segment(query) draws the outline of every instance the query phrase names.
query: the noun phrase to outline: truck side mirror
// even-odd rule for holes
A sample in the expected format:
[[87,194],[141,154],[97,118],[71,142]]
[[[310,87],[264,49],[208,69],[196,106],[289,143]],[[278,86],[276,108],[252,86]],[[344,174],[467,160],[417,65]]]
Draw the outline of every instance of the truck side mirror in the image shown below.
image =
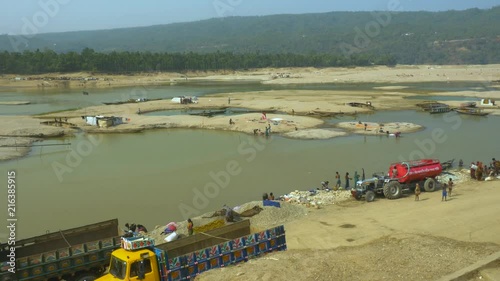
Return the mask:
[[145,269],[144,260],[141,260],[139,264],[138,279],[141,280],[145,279]]

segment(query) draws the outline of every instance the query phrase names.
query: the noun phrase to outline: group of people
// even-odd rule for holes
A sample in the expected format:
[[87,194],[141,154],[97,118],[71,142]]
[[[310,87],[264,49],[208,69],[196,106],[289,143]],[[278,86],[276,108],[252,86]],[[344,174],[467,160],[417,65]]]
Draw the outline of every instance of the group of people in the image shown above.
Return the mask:
[[[442,184],[442,202],[445,201],[447,201],[448,197],[451,197],[454,183],[452,178],[449,178],[448,182]],[[419,183],[417,183],[415,189],[415,201],[419,201],[419,197],[421,193],[421,189]]]
[[480,161],[472,162],[470,166],[470,175],[471,179],[474,179],[480,181],[484,180],[486,177],[490,177],[495,176],[500,174],[500,161],[499,161],[494,158],[492,158],[492,162],[490,162],[488,166],[488,164],[484,164]]
[[133,224],[126,223],[125,225],[126,229],[124,229],[125,235],[124,233],[123,237],[132,237],[136,236],[140,234],[144,234],[148,232],[145,226],[144,226],[140,224],[131,223]]
[[[354,186],[359,181],[360,177],[360,176],[358,173],[358,171],[354,171],[354,175],[352,178],[349,173],[350,172],[346,172],[344,178],[344,186],[345,190],[347,190],[351,189],[351,180],[354,179]],[[340,189],[342,189],[342,181],[339,172],[335,172],[335,190]],[[363,171],[363,181],[365,177]]]
[[[360,180],[360,176],[357,171],[354,172],[354,176],[352,178],[349,173],[350,172],[346,172],[345,176],[343,177],[345,181],[344,182],[344,187],[343,187],[342,186],[342,178],[338,171],[335,174],[335,178],[336,182],[335,183],[334,190],[345,188],[343,189],[347,190],[351,189],[350,182],[350,181],[354,179],[354,183],[358,182]],[[329,181],[324,181],[322,182],[321,183],[321,189],[329,189]],[[364,172],[363,174],[363,181],[364,179]]]
[[452,178],[449,178],[449,181],[445,184],[442,185],[442,201],[447,201],[447,198],[450,197],[451,197],[454,183],[453,182]]
[[269,125],[265,127],[265,132],[262,132],[261,129],[254,129],[253,132],[254,135],[265,135],[266,137],[270,135],[271,133],[271,124],[267,124]]
[[264,193],[263,196],[263,200],[275,200],[275,196],[274,196],[273,192],[268,193],[270,194],[266,193]]

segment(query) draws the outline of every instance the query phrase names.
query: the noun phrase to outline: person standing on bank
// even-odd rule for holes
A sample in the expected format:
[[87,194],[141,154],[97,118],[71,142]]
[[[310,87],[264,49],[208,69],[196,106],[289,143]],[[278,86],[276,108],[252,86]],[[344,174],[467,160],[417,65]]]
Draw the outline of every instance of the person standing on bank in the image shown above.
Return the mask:
[[357,171],[355,171],[354,175],[355,187],[357,183],[360,179],[360,177]]
[[442,201],[447,201],[447,187],[444,183],[442,186]]
[[188,221],[187,227],[188,231],[188,235],[190,236],[193,235],[193,230],[194,226],[192,221],[190,218],[186,221]]
[[448,186],[448,195],[450,198],[452,194],[453,184],[454,184],[451,177],[450,179],[449,177]]
[[336,188],[340,188],[341,186],[341,179],[338,171],[337,171],[335,176],[336,182]]
[[345,184],[345,189],[348,190],[350,189],[350,180],[353,179],[349,177],[349,173],[347,172],[346,171],[345,179],[346,183]]
[[419,201],[419,195],[421,194],[421,190],[419,185],[417,182],[415,190],[415,201]]

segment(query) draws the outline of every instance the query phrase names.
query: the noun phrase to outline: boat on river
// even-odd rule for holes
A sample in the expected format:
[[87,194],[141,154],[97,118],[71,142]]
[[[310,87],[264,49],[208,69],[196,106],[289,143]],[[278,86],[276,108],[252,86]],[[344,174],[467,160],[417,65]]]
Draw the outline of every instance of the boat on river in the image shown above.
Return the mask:
[[450,107],[448,105],[443,103],[431,101],[427,101],[427,102],[417,104],[415,105],[421,108],[425,111],[433,111],[433,109],[438,108]]
[[438,105],[429,107],[428,111],[430,114],[434,114],[445,113],[451,111],[451,109],[448,105],[444,104],[442,104]]
[[441,165],[443,170],[450,169],[453,165],[453,163],[455,159],[452,159],[447,161],[441,162]]
[[479,116],[485,116],[489,114],[490,113],[484,112],[483,113],[482,109],[476,108],[458,108],[454,110],[460,114],[472,115]]
[[188,114],[191,115],[202,116],[207,117],[213,117],[215,115],[221,115],[226,113],[226,112],[225,108],[224,110],[205,110],[201,112],[191,113]]
[[151,101],[162,100],[162,98],[153,99],[139,98],[137,99],[130,99],[126,101],[110,102],[103,102],[103,104],[108,105],[118,105],[122,104],[137,103],[146,102]]
[[464,102],[466,103],[461,103],[460,106],[460,108],[475,108],[477,104],[476,102]]
[[373,105],[372,106],[371,102],[362,103],[356,102],[351,102],[346,104],[352,107],[355,107],[368,108],[372,110],[374,110],[375,109]]

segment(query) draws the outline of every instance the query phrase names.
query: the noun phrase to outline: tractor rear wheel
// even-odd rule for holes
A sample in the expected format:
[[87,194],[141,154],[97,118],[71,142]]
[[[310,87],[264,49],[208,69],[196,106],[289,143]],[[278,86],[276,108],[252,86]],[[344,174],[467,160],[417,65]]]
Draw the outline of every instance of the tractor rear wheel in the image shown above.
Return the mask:
[[427,192],[431,192],[435,191],[436,187],[436,182],[433,178],[429,178],[425,181],[424,186],[424,190]]
[[396,181],[390,181],[390,182],[384,185],[383,190],[384,196],[389,199],[396,199],[400,198],[402,194],[401,187],[400,183]]
[[366,192],[365,197],[365,198],[367,202],[371,202],[374,201],[375,197],[375,193],[372,191],[370,190]]

